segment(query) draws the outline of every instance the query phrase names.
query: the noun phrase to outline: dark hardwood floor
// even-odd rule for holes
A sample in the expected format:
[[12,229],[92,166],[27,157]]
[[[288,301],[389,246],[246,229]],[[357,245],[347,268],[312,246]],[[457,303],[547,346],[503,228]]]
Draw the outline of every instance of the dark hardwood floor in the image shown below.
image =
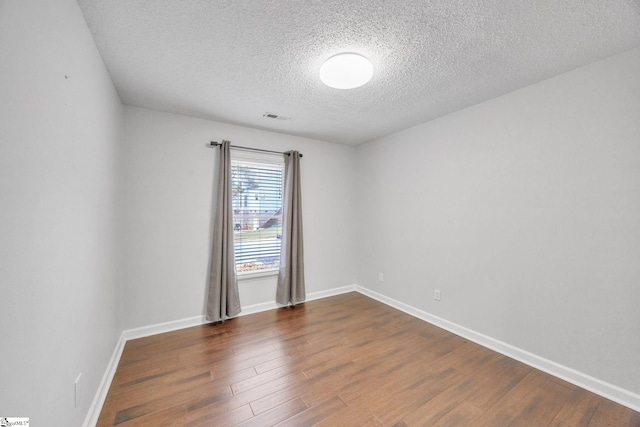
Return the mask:
[[195,327],[127,342],[99,420],[98,426],[272,426],[618,426],[640,426],[640,414],[629,409],[356,293],[349,293],[289,308],[249,315],[218,324]]

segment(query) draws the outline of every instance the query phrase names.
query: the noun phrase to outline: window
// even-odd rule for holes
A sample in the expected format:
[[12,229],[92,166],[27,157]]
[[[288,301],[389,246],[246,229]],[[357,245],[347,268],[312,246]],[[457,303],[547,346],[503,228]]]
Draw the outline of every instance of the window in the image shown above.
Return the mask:
[[284,161],[281,156],[244,153],[232,154],[232,186],[234,230],[234,252],[237,271],[239,275],[250,273],[270,271],[277,271],[279,267],[282,233],[282,214]]

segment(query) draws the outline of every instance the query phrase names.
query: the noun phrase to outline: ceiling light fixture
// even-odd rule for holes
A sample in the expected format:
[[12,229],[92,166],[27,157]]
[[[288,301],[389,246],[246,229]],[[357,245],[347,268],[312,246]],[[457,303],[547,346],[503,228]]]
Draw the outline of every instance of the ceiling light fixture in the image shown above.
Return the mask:
[[352,53],[343,53],[331,57],[324,62],[320,69],[320,79],[327,85],[333,88],[340,89],[350,89],[362,86],[371,80],[373,73],[373,65],[368,59],[358,54]]

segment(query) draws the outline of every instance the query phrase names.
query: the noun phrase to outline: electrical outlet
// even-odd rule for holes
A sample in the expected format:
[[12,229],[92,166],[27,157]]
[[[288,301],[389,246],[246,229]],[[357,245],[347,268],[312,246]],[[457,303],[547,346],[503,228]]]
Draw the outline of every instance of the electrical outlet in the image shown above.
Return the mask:
[[435,289],[434,292],[434,299],[438,301],[440,301],[441,297],[441,294],[439,289]]
[[379,282],[383,282],[384,280],[384,278],[383,273],[378,273],[378,280]]
[[74,390],[75,404],[75,408],[78,408],[80,403],[81,391],[80,382],[82,374],[80,373],[79,373],[74,383]]

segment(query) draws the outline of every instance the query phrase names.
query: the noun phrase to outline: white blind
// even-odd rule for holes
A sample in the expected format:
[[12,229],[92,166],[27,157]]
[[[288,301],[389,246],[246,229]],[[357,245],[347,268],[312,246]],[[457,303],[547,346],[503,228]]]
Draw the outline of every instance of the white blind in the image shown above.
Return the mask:
[[234,251],[237,270],[238,274],[278,269],[281,245],[282,231],[282,207],[284,166],[282,162],[268,163],[238,159],[234,159],[232,163],[232,180],[234,231]]

